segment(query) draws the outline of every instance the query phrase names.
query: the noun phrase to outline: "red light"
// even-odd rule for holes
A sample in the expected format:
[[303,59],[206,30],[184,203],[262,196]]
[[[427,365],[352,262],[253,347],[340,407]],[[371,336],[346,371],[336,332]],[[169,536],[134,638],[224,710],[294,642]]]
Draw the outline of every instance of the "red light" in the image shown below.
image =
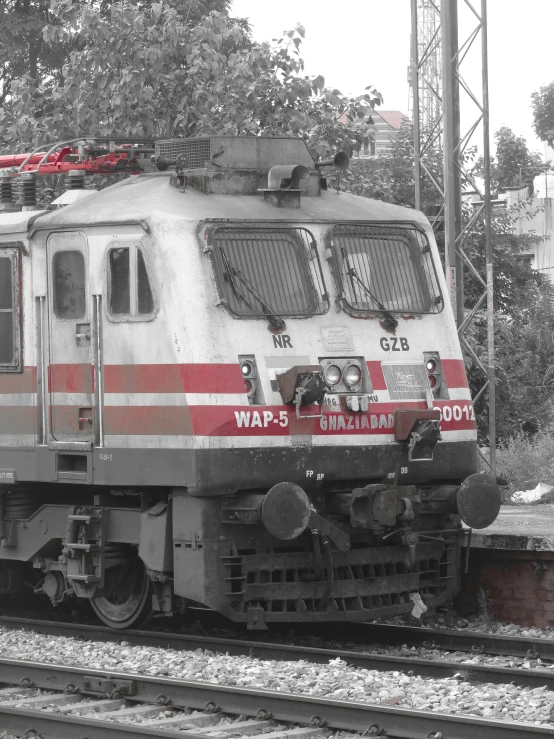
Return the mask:
[[436,376],[432,375],[429,375],[428,380],[429,378],[429,384],[432,390],[433,389],[435,388],[437,384],[437,380]]
[[247,394],[251,391],[252,387],[252,385],[251,381],[247,380],[244,380],[244,383],[245,391]]

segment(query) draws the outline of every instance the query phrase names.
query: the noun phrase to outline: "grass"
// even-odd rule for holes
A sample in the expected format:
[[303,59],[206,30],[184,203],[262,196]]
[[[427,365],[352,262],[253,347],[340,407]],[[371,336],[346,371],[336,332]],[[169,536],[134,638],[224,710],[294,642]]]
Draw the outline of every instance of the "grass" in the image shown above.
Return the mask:
[[504,502],[509,502],[511,494],[517,491],[534,489],[540,482],[554,485],[554,427],[550,426],[539,431],[532,436],[519,432],[497,449],[497,475],[506,479],[508,484],[504,491]]

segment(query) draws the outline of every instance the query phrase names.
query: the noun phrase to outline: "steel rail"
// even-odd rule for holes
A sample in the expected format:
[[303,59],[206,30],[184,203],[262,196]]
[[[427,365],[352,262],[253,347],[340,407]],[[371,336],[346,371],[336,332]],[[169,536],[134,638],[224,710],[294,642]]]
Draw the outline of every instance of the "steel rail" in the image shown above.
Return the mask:
[[462,631],[447,629],[433,629],[425,627],[414,627],[384,624],[368,624],[356,623],[354,630],[350,624],[345,636],[351,640],[363,642],[377,642],[387,644],[406,644],[410,646],[423,646],[454,651],[462,651],[528,658],[538,658],[554,662],[554,639],[538,637],[525,637],[518,635],[492,634],[467,630]]
[[118,638],[135,645],[182,650],[202,649],[237,656],[247,656],[269,660],[304,660],[327,665],[330,659],[340,658],[348,664],[370,670],[410,672],[415,675],[437,679],[457,676],[470,682],[480,682],[503,684],[513,682],[523,687],[537,688],[545,686],[554,691],[554,670],[499,667],[492,665],[477,665],[441,660],[368,653],[332,648],[309,647],[296,645],[204,636],[167,633],[139,630],[128,630],[116,632],[108,627],[62,623],[0,616],[0,625],[29,630],[39,633],[108,642]]
[[[220,712],[250,716],[271,715],[278,720],[350,731],[363,732],[370,736],[386,736],[404,739],[422,739],[439,734],[450,739],[535,739],[552,735],[553,727],[444,714],[440,713],[283,693],[275,691],[243,688],[126,673],[103,671],[25,661],[0,659],[0,682],[12,685],[20,684],[49,690],[64,691],[70,685],[72,690],[90,696],[105,695],[107,688],[114,684],[124,691],[126,700],[204,710],[214,704]],[[27,730],[31,719],[45,738],[75,739],[75,731],[68,733],[71,718],[44,712],[31,712],[27,709],[18,709],[0,704],[0,727],[14,731]],[[113,739],[106,732],[109,723],[78,716],[79,735],[94,739]],[[170,732],[144,727],[149,734],[132,725],[132,731],[127,728],[127,737],[144,737],[171,737]]]

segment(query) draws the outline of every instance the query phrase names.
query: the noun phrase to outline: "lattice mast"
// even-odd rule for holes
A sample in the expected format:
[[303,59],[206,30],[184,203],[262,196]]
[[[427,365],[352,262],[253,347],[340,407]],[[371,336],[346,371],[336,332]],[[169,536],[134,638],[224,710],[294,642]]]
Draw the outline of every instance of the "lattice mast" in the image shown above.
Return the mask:
[[[493,478],[496,472],[494,328],[490,174],[488,75],[487,22],[487,0],[422,0],[411,0],[412,31],[410,76],[413,102],[414,138],[415,204],[420,211],[424,205],[422,196],[424,176],[428,177],[436,188],[438,206],[434,214],[434,226],[444,226],[446,280],[462,346],[487,379],[473,402],[474,406],[484,392],[488,391],[490,466]],[[483,363],[468,339],[468,329],[475,317],[485,305],[487,321],[487,361]],[[481,222],[483,226],[486,271],[481,275],[465,252],[465,247]],[[473,91],[460,73],[460,67],[472,49],[479,49],[480,44],[481,86]],[[482,133],[484,164],[483,184],[477,183],[466,163],[466,151],[474,143],[478,133]],[[464,266],[483,291],[476,303],[470,307],[465,304],[463,286]],[[465,224],[462,218],[462,179],[480,196]],[[464,104],[470,108],[470,124],[462,135],[460,127],[460,91],[465,93]],[[460,10],[466,13],[466,25],[469,29],[461,43],[458,36]],[[443,172],[438,171],[436,154],[443,150]]]
[[437,175],[436,168],[430,167],[430,156],[439,155],[442,150],[442,130],[443,126],[442,113],[442,48],[440,0],[412,0],[411,5],[412,18],[411,61],[410,75],[413,118],[414,118],[416,183],[415,202],[417,209],[422,209],[422,179],[426,173],[437,190],[437,202],[444,200],[444,190],[441,177]]

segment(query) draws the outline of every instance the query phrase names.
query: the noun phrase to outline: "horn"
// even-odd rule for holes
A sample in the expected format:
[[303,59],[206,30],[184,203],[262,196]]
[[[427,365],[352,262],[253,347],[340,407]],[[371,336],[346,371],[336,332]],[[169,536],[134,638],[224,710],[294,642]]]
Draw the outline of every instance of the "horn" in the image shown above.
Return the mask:
[[333,166],[339,169],[344,170],[348,168],[350,159],[348,155],[343,151],[339,151],[333,158],[316,162],[314,167],[319,168],[329,166]]

